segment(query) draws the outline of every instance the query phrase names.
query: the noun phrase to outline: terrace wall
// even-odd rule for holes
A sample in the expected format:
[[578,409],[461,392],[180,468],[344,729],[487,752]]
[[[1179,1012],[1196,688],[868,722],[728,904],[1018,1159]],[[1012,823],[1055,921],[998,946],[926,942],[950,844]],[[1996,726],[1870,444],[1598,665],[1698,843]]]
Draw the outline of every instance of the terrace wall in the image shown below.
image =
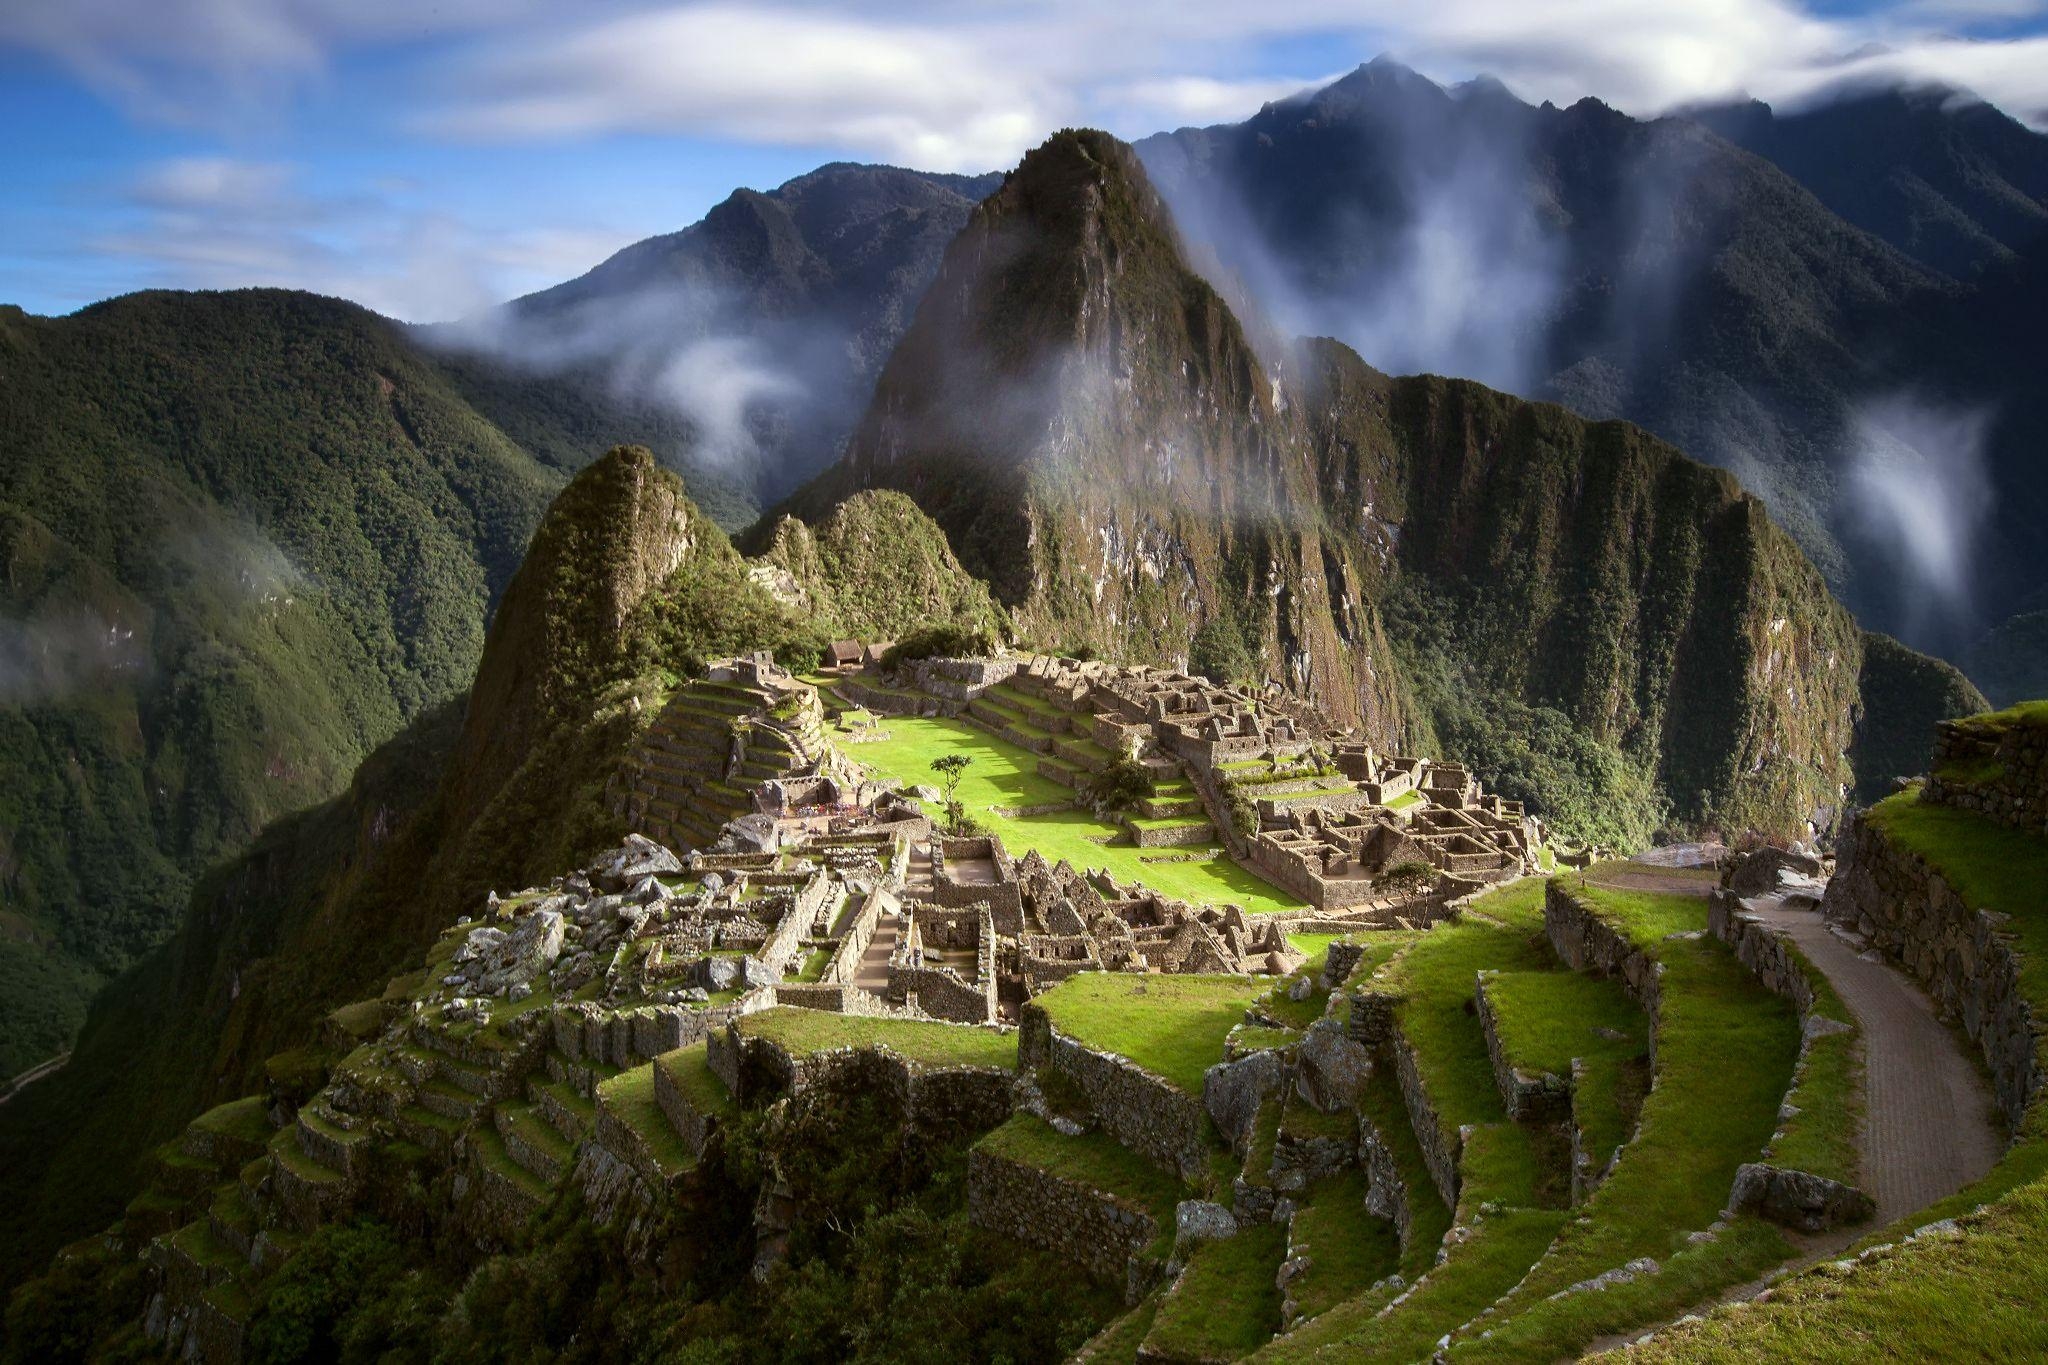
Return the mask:
[[977,1148],[970,1152],[968,1202],[970,1222],[976,1227],[1045,1251],[1103,1282],[1125,1285],[1126,1302],[1136,1303],[1159,1277],[1160,1267],[1142,1254],[1164,1231],[1150,1210],[1116,1195]]
[[1544,914],[1547,936],[1561,959],[1573,970],[1596,972],[1617,979],[1633,1000],[1649,1017],[1649,1049],[1653,1066],[1661,1007],[1661,965],[1593,911],[1591,907],[1570,893],[1560,881],[1552,879],[1546,886]]
[[2048,725],[2014,724],[1995,729],[1966,722],[1944,722],[1938,726],[1931,773],[1923,789],[1922,800],[1976,813],[2013,828],[2048,836]]
[[2006,916],[1987,910],[1973,910],[1937,870],[1916,853],[1897,844],[1858,813],[1838,846],[1837,867],[1821,906],[1829,923],[1864,937],[1920,983],[1945,1017],[1959,1021],[1981,1050],[1990,1070],[1998,1102],[2008,1121],[2016,1125],[2041,1092],[2048,1067],[2043,1024],[2024,995],[2020,979],[2023,964],[2016,940],[2005,930]]
[[1119,1055],[1093,1050],[1055,1030],[1041,1007],[1025,1005],[1020,1036],[1020,1069],[1048,1066],[1063,1073],[1081,1089],[1103,1131],[1123,1145],[1193,1181],[1205,1168],[1211,1148],[1211,1126],[1200,1096],[1192,1096]]

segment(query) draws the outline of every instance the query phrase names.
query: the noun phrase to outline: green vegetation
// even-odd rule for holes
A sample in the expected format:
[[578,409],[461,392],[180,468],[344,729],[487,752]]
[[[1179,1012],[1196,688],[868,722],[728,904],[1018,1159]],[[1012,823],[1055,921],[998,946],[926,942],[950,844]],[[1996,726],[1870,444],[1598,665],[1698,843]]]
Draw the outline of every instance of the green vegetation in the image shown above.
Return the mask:
[[1279,1297],[1274,1278],[1286,1249],[1286,1227],[1268,1222],[1241,1229],[1234,1237],[1202,1245],[1193,1252],[1179,1279],[1162,1297],[1144,1344],[1146,1351],[1170,1359],[1234,1359],[1270,1341],[1280,1325]]
[[991,1155],[1048,1172],[1063,1179],[1111,1194],[1149,1212],[1160,1226],[1163,1242],[1170,1245],[1174,1231],[1174,1210],[1186,1189],[1157,1165],[1097,1131],[1066,1137],[1035,1116],[1019,1113],[981,1138],[977,1147]]
[[1366,1183],[1362,1172],[1352,1171],[1336,1179],[1319,1183],[1293,1218],[1292,1239],[1310,1258],[1310,1267],[1289,1286],[1300,1316],[1311,1317],[1365,1292],[1372,1285],[1397,1272],[1401,1260],[1398,1232],[1390,1221],[1365,1212]]
[[[1770,1139],[1800,1045],[1796,1015],[1787,1002],[1770,992],[1716,939],[1669,938],[1671,922],[1685,922],[1688,933],[1705,925],[1705,902],[1699,898],[1591,888],[1578,893],[1605,920],[1664,965],[1656,1054],[1658,1085],[1643,1101],[1638,1130],[1614,1171],[1558,1236],[1556,1243],[1516,1291],[1515,1302],[1527,1303],[1642,1255],[1663,1260],[1685,1245],[1685,1234],[1715,1223],[1739,1164],[1756,1159]],[[1584,1330],[1603,1331],[1598,1308],[1588,1307]],[[1739,1263],[1726,1265],[1727,1283],[1735,1283],[1750,1267]],[[1742,1067],[1727,1066],[1729,1056],[1746,1059]]]
[[2038,1287],[2048,1272],[2048,1248],[2039,1231],[2048,1224],[2048,1184],[2034,1182],[1961,1219],[1957,1233],[1925,1236],[1890,1247],[1851,1267],[1824,1266],[1776,1285],[1769,1301],[1718,1310],[1697,1321],[1678,1324],[1632,1354],[1631,1360],[1705,1362],[1714,1365],[1761,1365],[1762,1361],[1830,1365],[1881,1357],[1904,1360],[1973,1359],[2036,1359],[2048,1354],[2048,1320],[2038,1310]]
[[393,324],[347,303],[279,290],[211,294],[138,293],[53,319],[0,308],[0,363],[8,377],[9,453],[0,470],[0,617],[18,625],[23,668],[0,708],[0,827],[8,830],[9,896],[0,927],[0,1075],[13,1075],[69,1044],[92,991],[167,937],[203,869],[243,850],[266,823],[339,792],[371,749],[469,685],[483,641],[482,625],[560,477],[467,406]]
[[958,799],[966,812],[1002,840],[1014,857],[1036,847],[1050,862],[1065,859],[1077,868],[1102,868],[1122,882],[1139,882],[1166,895],[1201,904],[1235,903],[1252,912],[1298,908],[1298,903],[1234,862],[1219,848],[1176,849],[1201,855],[1193,861],[1148,863],[1135,846],[1105,842],[1121,838],[1119,828],[1081,810],[1064,810],[1045,815],[1012,817],[997,811],[1071,801],[1071,792],[1037,773],[1038,757],[964,722],[939,718],[891,717],[888,738],[848,747],[849,756],[882,776],[909,786],[928,782],[933,759],[956,752],[973,760],[960,785]]
[[1224,1040],[1263,987],[1238,976],[1148,975],[1087,972],[1075,975],[1032,1001],[1060,1032],[1091,1048],[1117,1053],[1190,1094],[1201,1095],[1205,1070],[1222,1059]]
[[2003,928],[2018,939],[2022,989],[2032,1000],[2048,1000],[2048,904],[2043,901],[2040,888],[2048,884],[2048,840],[1994,823],[1969,812],[1918,801],[1917,790],[1896,794],[1871,808],[1864,818],[1904,849],[1920,856],[1941,873],[1967,904],[2012,916]]
[[885,1046],[908,1060],[936,1066],[986,1066],[1014,1070],[1017,1058],[1016,1034],[962,1025],[840,1014],[789,1008],[776,1008],[745,1016],[739,1024],[744,1035],[770,1040],[797,1057],[837,1047]]
[[1950,664],[1920,653],[1885,635],[1867,632],[1863,636],[1863,658],[1858,685],[1865,709],[1857,724],[1850,755],[1855,775],[1854,801],[1865,806],[1888,794],[1894,779],[1925,771],[1930,736],[1937,721],[1984,712],[1989,706],[1976,687]]
[[1495,1012],[1502,1051],[1511,1064],[1531,1074],[1549,1073],[1569,1082],[1575,1058],[1583,1063],[1582,1077],[1573,1094],[1573,1120],[1583,1134],[1586,1148],[1600,1164],[1628,1138],[1647,1079],[1647,1020],[1616,981],[1573,972],[1519,971],[1488,976],[1486,994]]

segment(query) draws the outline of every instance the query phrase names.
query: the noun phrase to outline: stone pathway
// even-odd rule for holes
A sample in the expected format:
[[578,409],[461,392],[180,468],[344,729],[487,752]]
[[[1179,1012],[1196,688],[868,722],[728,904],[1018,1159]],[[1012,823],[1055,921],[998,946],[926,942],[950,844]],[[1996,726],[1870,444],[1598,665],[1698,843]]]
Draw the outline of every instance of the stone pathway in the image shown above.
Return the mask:
[[1881,1226],[1937,1201],[1986,1174],[2004,1148],[2004,1140],[1988,1087],[1955,1034],[1937,1018],[1927,997],[1900,972],[1883,961],[1867,958],[1829,930],[1817,911],[1783,909],[1781,893],[1744,900],[1743,905],[1790,938],[1827,977],[1861,1026],[1865,1055],[1866,1099],[1861,1186],[1876,1201],[1878,1212],[1872,1226]]

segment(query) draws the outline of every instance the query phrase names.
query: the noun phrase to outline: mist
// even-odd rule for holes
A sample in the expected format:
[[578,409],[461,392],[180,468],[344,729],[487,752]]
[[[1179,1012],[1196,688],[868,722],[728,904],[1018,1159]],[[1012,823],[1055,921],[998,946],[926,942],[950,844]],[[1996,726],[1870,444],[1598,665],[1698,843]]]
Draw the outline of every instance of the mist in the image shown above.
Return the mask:
[[1138,148],[1201,260],[1212,257],[1238,278],[1218,285],[1228,295],[1245,291],[1288,334],[1331,336],[1351,346],[1369,363],[1389,373],[1431,372],[1473,378],[1499,388],[1527,393],[1543,378],[1547,331],[1563,294],[1567,259],[1556,206],[1530,173],[1530,110],[1489,81],[1444,90],[1401,68],[1376,65],[1324,92],[1269,107],[1259,120],[1296,121],[1326,139],[1341,139],[1349,185],[1293,190],[1283,184],[1292,167],[1255,164],[1270,148],[1262,132],[1249,147],[1227,140],[1204,157],[1172,138],[1149,139]]
[[1902,390],[1860,402],[1852,412],[1842,473],[1844,494],[1842,510],[1853,533],[1892,553],[1870,557],[1888,565],[1905,631],[1916,637],[1951,636],[1970,627],[1976,546],[1992,509],[1992,487],[1986,461],[1986,440],[1994,413],[1986,407],[1945,405]]
[[150,666],[146,645],[132,627],[84,609],[68,609],[21,619],[0,616],[0,705],[29,706],[58,702],[118,677],[139,678]]
[[829,394],[847,367],[844,339],[830,326],[803,326],[749,317],[746,302],[714,287],[662,281],[560,302],[543,295],[422,332],[431,345],[482,354],[530,373],[595,376],[612,401],[662,412],[687,424],[693,439],[686,453],[691,464],[753,478],[762,472],[765,440],[777,416]]

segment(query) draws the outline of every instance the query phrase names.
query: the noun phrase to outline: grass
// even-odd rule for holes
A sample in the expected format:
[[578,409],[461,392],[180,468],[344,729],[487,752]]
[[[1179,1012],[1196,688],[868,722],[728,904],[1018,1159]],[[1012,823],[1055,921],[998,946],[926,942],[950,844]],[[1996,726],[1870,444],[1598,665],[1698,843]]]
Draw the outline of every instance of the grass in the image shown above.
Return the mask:
[[2040,890],[2048,884],[2048,840],[2006,827],[1969,812],[1919,802],[1915,792],[1902,792],[1871,807],[1864,819],[1903,849],[1917,854],[1937,869],[1966,904],[2012,916],[2004,929],[2017,937],[2021,963],[2021,989],[2031,1001],[2048,1000],[2048,901]]
[[1031,1002],[1044,1010],[1055,1029],[1089,1047],[1119,1054],[1189,1094],[1200,1096],[1206,1069],[1222,1059],[1224,1039],[1243,1020],[1244,1011],[1262,988],[1242,977],[1083,972],[1068,979]]
[[1431,1229],[1448,1225],[1420,1152],[1398,1133],[1409,1121],[1392,1078],[1377,1070],[1362,1104],[1393,1149],[1408,1185],[1417,1234],[1403,1258],[1403,1274],[1428,1270],[1400,1303],[1370,1294],[1338,1305],[1261,1353],[1282,1360],[1321,1355],[1349,1360],[1408,1361],[1428,1357],[1435,1342],[1514,1288],[1564,1225],[1565,1166],[1556,1142],[1506,1120],[1478,1020],[1468,1009],[1480,967],[1533,971],[1556,965],[1542,932],[1542,885],[1523,881],[1497,890],[1476,901],[1467,917],[1416,936],[1404,951],[1373,973],[1373,984],[1401,996],[1395,1019],[1411,1048],[1447,1144],[1462,1136],[1458,1221],[1466,1235],[1449,1245],[1444,1261],[1430,1268],[1424,1220]]
[[1296,1251],[1310,1257],[1310,1267],[1290,1285],[1299,1317],[1313,1317],[1358,1294],[1398,1271],[1402,1255],[1397,1230],[1389,1220],[1376,1217],[1365,1211],[1366,1180],[1362,1172],[1354,1170],[1338,1178],[1315,1185],[1305,1206],[1297,1211],[1291,1232]]
[[1810,1173],[1847,1184],[1855,1184],[1860,1174],[1860,1138],[1865,1108],[1860,1030],[1852,1013],[1823,974],[1788,944],[1812,991],[1814,1014],[1850,1025],[1848,1031],[1817,1037],[1808,1045],[1793,1088],[1786,1098],[1799,1112],[1782,1126],[1783,1137],[1772,1143],[1766,1157],[1774,1164]]
[[[1632,1064],[1647,1051],[1647,1019],[1616,982],[1581,973],[1518,971],[1489,976],[1486,986],[1504,1056],[1514,1066],[1529,1074],[1548,1073],[1569,1081],[1575,1058],[1583,1063],[1581,1082],[1573,1092],[1573,1116],[1587,1147],[1601,1161],[1627,1138],[1636,1105]],[[1603,1036],[1602,1029],[1623,1035],[1619,1039]]]
[[1207,855],[1189,861],[1147,864],[1136,846],[1108,847],[1094,840],[1122,837],[1122,827],[1073,808],[1045,815],[1016,817],[997,814],[995,807],[1011,809],[1072,801],[1072,791],[1037,773],[1039,757],[960,720],[904,717],[889,720],[889,738],[853,746],[848,755],[881,776],[909,785],[938,785],[930,761],[951,752],[972,758],[957,793],[967,812],[1000,838],[1015,857],[1035,848],[1050,861],[1065,859],[1076,868],[1104,868],[1121,882],[1138,882],[1163,894],[1201,905],[1238,904],[1251,913],[1303,908],[1300,903],[1231,860],[1219,846],[1178,850]]
[[1270,1341],[1280,1325],[1279,1295],[1274,1278],[1285,1253],[1285,1226],[1269,1222],[1244,1228],[1233,1237],[1201,1246],[1192,1254],[1180,1277],[1162,1298],[1143,1347],[1148,1354],[1173,1359],[1235,1359]]
[[1719,1310],[1698,1321],[1671,1328],[1629,1358],[1645,1362],[1797,1362],[1814,1365],[1873,1360],[2015,1360],[2048,1358],[2048,1317],[2040,1312],[2040,1286],[2048,1275],[2048,1242],[2039,1233],[2048,1223],[2048,1183],[2035,1182],[1962,1220],[1963,1236],[1931,1236],[1896,1245],[1846,1269],[1825,1264],[1775,1287],[1770,1301]]
[[268,1141],[273,1131],[262,1096],[249,1096],[222,1104],[202,1114],[192,1121],[192,1126],[260,1146]]
[[1133,1360],[1151,1327],[1158,1309],[1159,1295],[1155,1293],[1106,1327],[1087,1343],[1074,1359],[1078,1362],[1096,1361],[1121,1363]]
[[738,1023],[742,1034],[772,1041],[794,1055],[803,1056],[833,1048],[885,1046],[908,1060],[935,1066],[984,1066],[1015,1070],[1017,1058],[1016,1034],[986,1029],[924,1021],[847,1015],[785,1007],[778,1007],[743,1017]]
[[1020,1112],[978,1140],[977,1149],[1106,1194],[1127,1205],[1148,1211],[1159,1225],[1163,1239],[1170,1243],[1174,1231],[1176,1206],[1186,1191],[1179,1181],[1148,1160],[1097,1131],[1073,1137],[1063,1136],[1042,1120]]
[[1527,1350],[1514,1358],[1547,1360],[1574,1353],[1599,1335],[1634,1326],[1627,1313],[1639,1306],[1605,1292],[1577,1294],[1544,1305],[1546,1296],[1640,1256],[1665,1261],[1690,1250],[1687,1277],[1639,1293],[1670,1309],[1747,1278],[1790,1253],[1783,1239],[1764,1229],[1690,1248],[1685,1235],[1715,1223],[1739,1165],[1756,1158],[1771,1135],[1798,1049],[1799,1028],[1792,1006],[1766,989],[1717,939],[1668,939],[1664,934],[1704,927],[1706,903],[1693,897],[1591,888],[1578,893],[1605,919],[1664,965],[1656,1062],[1657,1086],[1644,1100],[1637,1132],[1616,1167],[1501,1308],[1504,1317],[1541,1304],[1543,1331],[1525,1324],[1517,1331]]
[[[639,1135],[664,1175],[671,1178],[693,1168],[697,1161],[660,1108],[655,1098],[653,1064],[649,1063],[625,1071],[600,1083],[597,1088],[598,1104]],[[485,1129],[487,1136],[495,1136],[494,1131]]]
[[820,947],[809,950],[795,980],[800,984],[816,983],[821,979],[829,965],[834,954],[834,947]]

